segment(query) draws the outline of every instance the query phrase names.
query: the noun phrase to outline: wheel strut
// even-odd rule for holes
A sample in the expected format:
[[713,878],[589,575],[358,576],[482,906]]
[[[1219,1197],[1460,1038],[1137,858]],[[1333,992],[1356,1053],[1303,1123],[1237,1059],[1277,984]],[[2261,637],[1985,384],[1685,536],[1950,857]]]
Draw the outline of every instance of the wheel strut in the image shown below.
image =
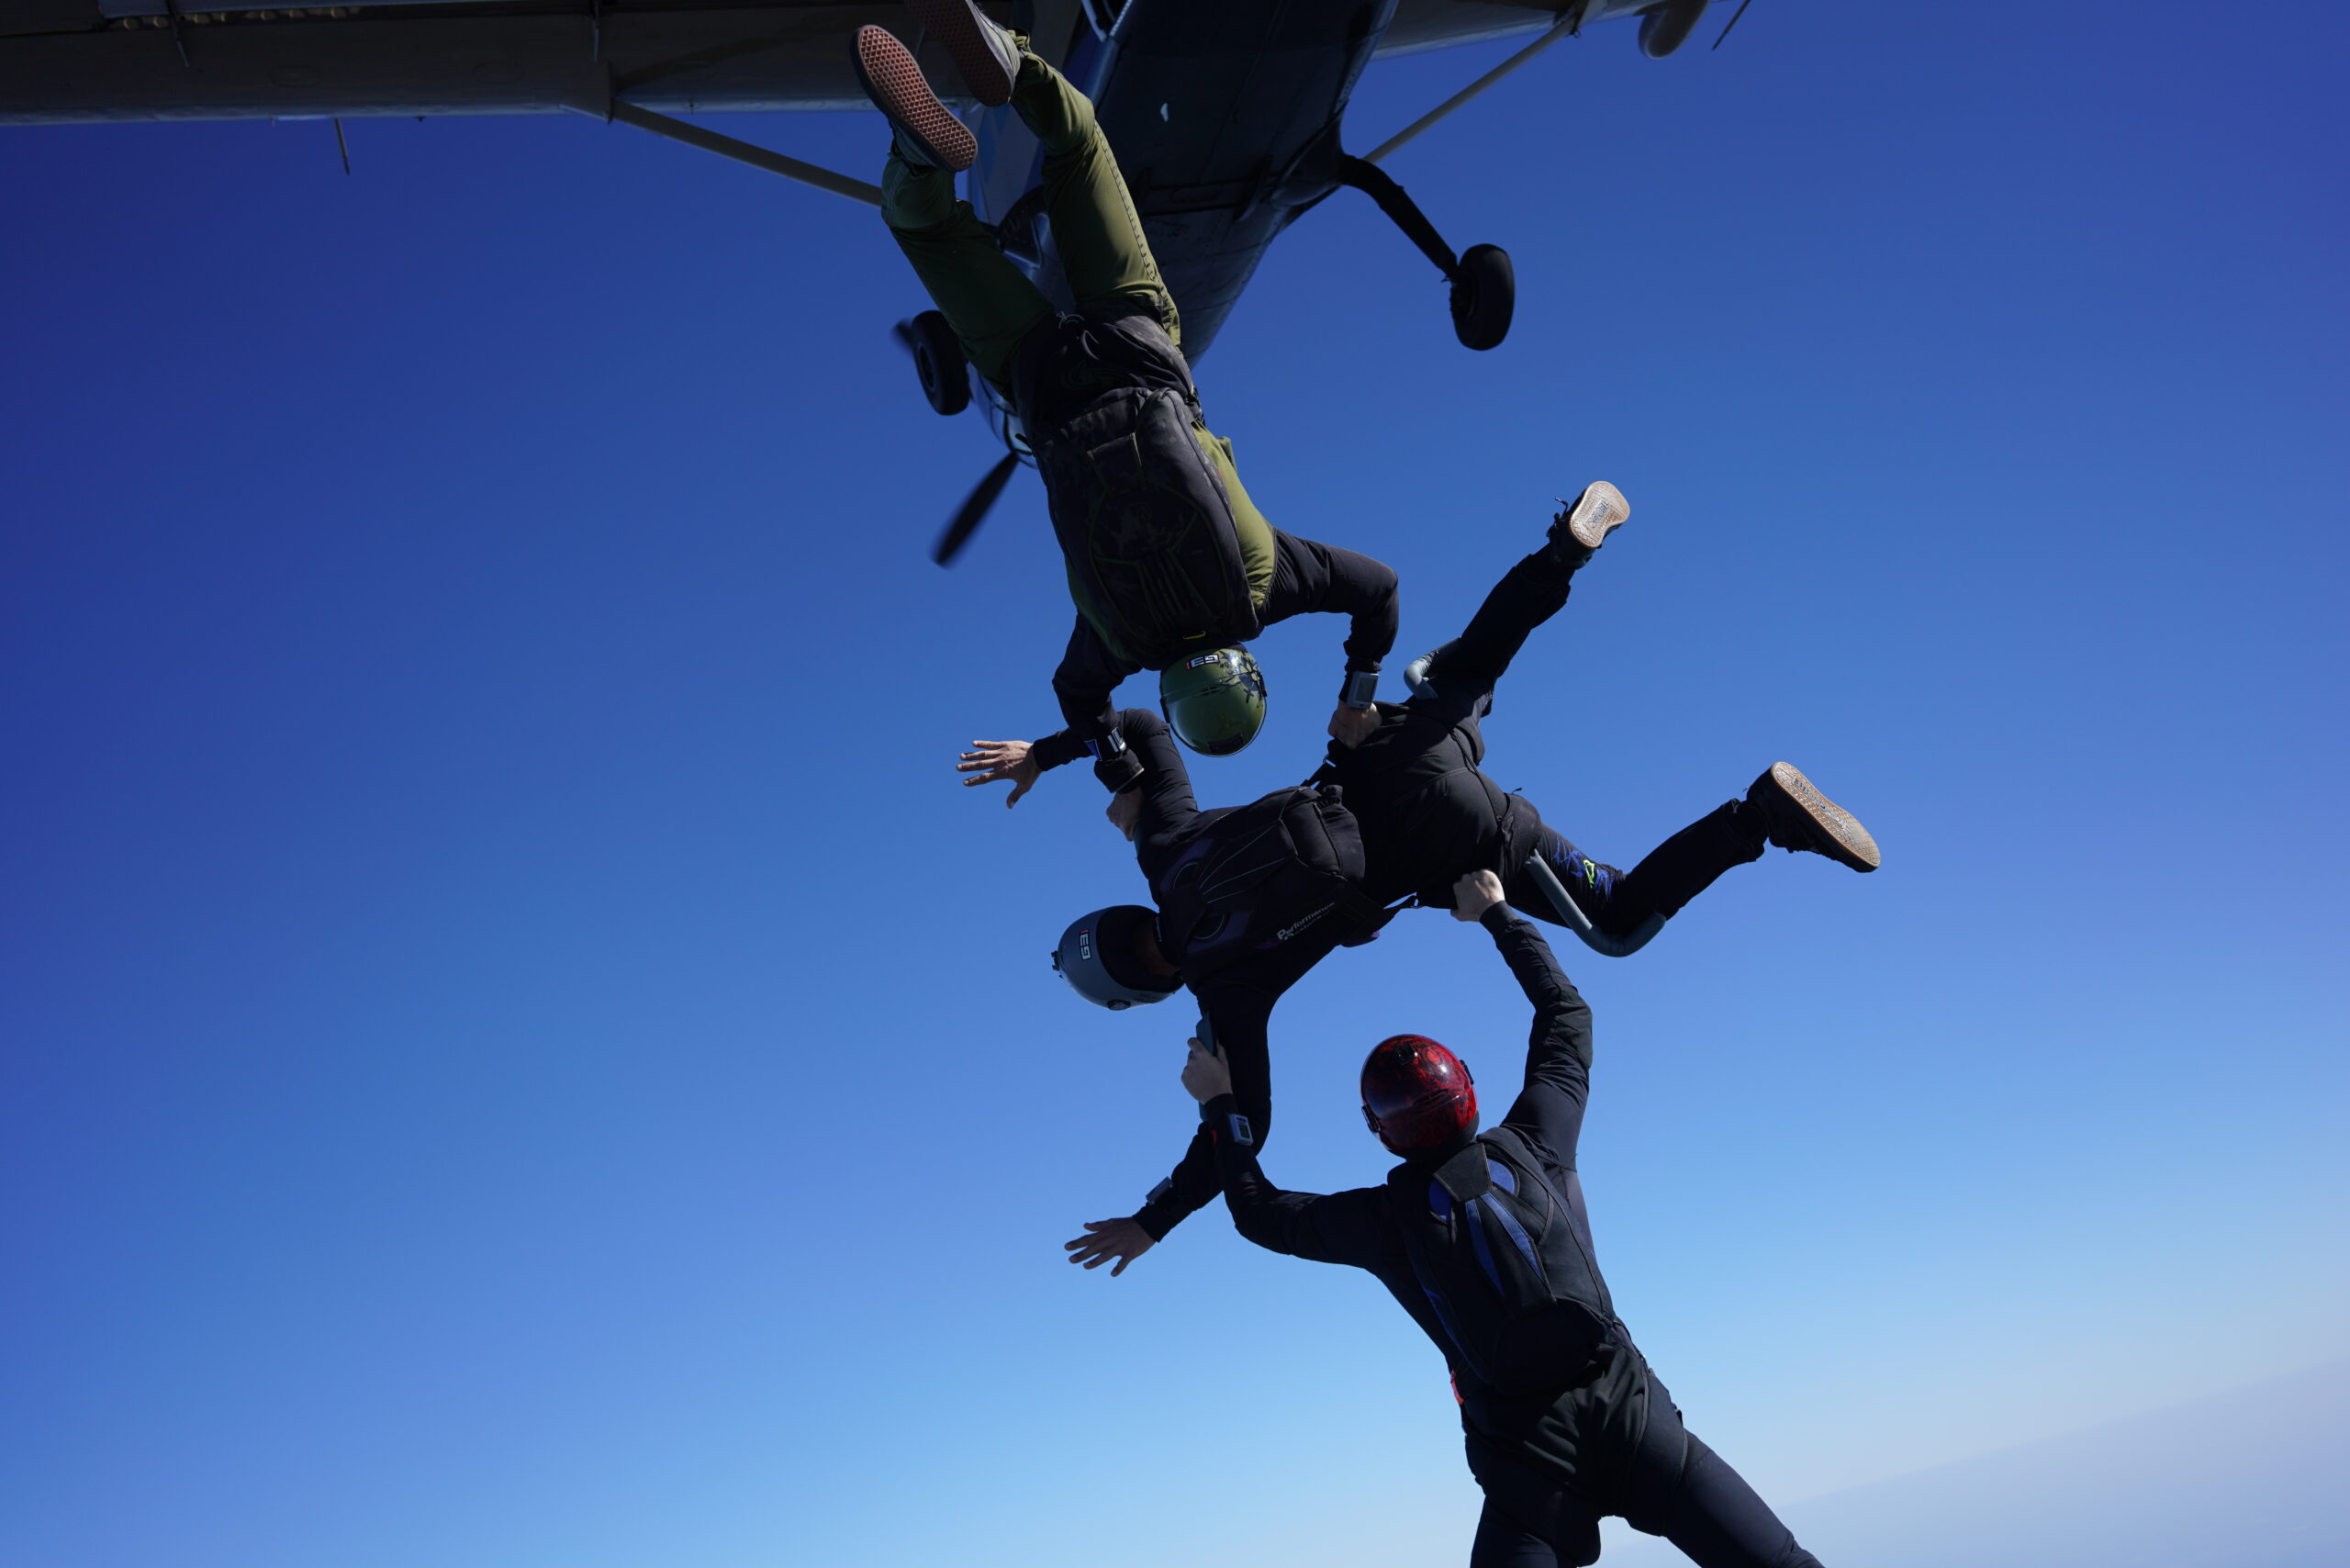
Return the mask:
[[1400,185],[1374,163],[1354,155],[1340,153],[1334,174],[1339,184],[1368,194],[1382,210],[1450,281],[1458,274],[1459,259],[1430,221]]
[[1483,351],[1497,346],[1507,332],[1514,311],[1515,276],[1507,254],[1494,245],[1475,245],[1464,255],[1456,253],[1398,183],[1371,161],[1340,152],[1331,174],[1338,184],[1364,192],[1437,267],[1451,286],[1451,312],[1457,337],[1467,347]]

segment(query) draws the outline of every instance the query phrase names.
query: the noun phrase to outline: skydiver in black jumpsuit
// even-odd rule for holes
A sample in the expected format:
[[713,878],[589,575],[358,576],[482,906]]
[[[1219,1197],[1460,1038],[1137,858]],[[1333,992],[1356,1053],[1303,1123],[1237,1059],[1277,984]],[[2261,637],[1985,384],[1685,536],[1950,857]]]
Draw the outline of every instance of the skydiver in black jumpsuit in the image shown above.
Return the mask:
[[[1368,868],[1363,892],[1382,905],[1411,894],[1430,907],[1449,907],[1453,881],[1470,870],[1496,869],[1516,906],[1554,924],[1565,924],[1524,864],[1539,854],[1590,927],[1577,934],[1598,952],[1622,957],[1644,946],[1674,914],[1729,868],[1759,858],[1766,845],[1821,854],[1856,870],[1874,870],[1880,857],[1867,831],[1785,762],[1767,769],[1748,791],[1668,838],[1628,873],[1593,859],[1545,822],[1531,802],[1501,790],[1477,767],[1484,750],[1481,726],[1498,680],[1532,631],[1563,608],[1574,573],[1588,561],[1625,510],[1612,487],[1595,485],[1556,520],[1545,546],[1517,562],[1490,593],[1460,637],[1414,664],[1406,675],[1417,692],[1407,704],[1376,703],[1368,738],[1356,746],[1336,739],[1319,778],[1338,784],[1360,828]],[[1244,1110],[1263,1137],[1270,1120],[1267,1020],[1278,997],[1339,944],[1343,933],[1318,926],[1295,942],[1221,976],[1196,995],[1230,1061]],[[1153,885],[1203,816],[1181,755],[1157,713],[1126,709],[1118,719],[1128,753],[1141,764],[1137,783],[1112,800],[1111,819],[1133,837],[1139,867]],[[1073,1260],[1090,1268],[1115,1259],[1117,1272],[1219,1191],[1210,1149],[1202,1137],[1132,1217],[1087,1223],[1088,1234],[1068,1243]],[[1142,958],[1171,991],[1177,976],[1144,929]],[[1595,491],[1614,498],[1598,528],[1584,527]],[[991,764],[990,752],[965,753],[959,770],[975,774]]]
[[1266,1180],[1224,1062],[1194,1047],[1183,1081],[1197,1099],[1236,1227],[1258,1246],[1311,1260],[1352,1265],[1373,1273],[1447,1358],[1461,1414],[1469,1464],[1487,1496],[1472,1551],[1471,1568],[1550,1568],[1593,1563],[1600,1557],[1599,1518],[1619,1515],[1643,1532],[1664,1536],[1703,1568],[1820,1568],[1740,1476],[1684,1427],[1678,1412],[1611,1307],[1593,1254],[1575,1159],[1593,1058],[1590,1012],[1536,927],[1514,915],[1491,872],[1460,879],[1456,914],[1484,924],[1536,1011],[1522,1090],[1500,1126],[1526,1154],[1571,1223],[1587,1270],[1566,1294],[1589,1300],[1592,1313],[1555,1321],[1592,1326],[1560,1363],[1576,1370],[1508,1389],[1481,1379],[1439,1315],[1437,1297],[1458,1283],[1422,1278],[1404,1242],[1405,1203],[1444,1204],[1433,1173],[1469,1148],[1476,1127],[1473,1091],[1457,1133],[1407,1159],[1408,1180],[1326,1195],[1281,1191]]
[[1371,862],[1364,893],[1382,904],[1411,894],[1429,907],[1445,907],[1452,882],[1466,870],[1493,868],[1502,876],[1514,906],[1539,919],[1565,924],[1526,865],[1536,855],[1550,865],[1591,929],[1578,931],[1588,945],[1610,956],[1623,956],[1646,944],[1673,914],[1729,868],[1759,858],[1766,844],[1818,853],[1863,873],[1879,865],[1878,846],[1856,820],[1828,801],[1791,764],[1774,764],[1740,800],[1732,800],[1666,840],[1627,874],[1591,858],[1542,820],[1531,801],[1503,790],[1478,769],[1485,750],[1481,728],[1495,687],[1531,632],[1564,608],[1573,577],[1595,551],[1569,530],[1581,503],[1560,518],[1548,544],[1517,562],[1490,592],[1461,636],[1412,664],[1405,677],[1416,693],[1407,704],[1376,703],[1380,723],[1360,745],[1334,740],[1322,778],[1343,787]]

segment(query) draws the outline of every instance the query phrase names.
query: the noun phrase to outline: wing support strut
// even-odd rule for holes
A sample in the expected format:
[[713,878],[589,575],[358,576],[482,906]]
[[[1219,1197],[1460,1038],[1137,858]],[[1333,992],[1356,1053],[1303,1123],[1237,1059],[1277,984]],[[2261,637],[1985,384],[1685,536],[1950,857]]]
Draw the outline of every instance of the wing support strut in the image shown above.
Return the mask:
[[1445,118],[1559,40],[1578,31],[1587,3],[1577,6],[1533,41],[1370,151],[1363,160],[1375,164]]
[[877,207],[882,203],[879,186],[625,102],[612,95],[608,73],[590,76],[563,106],[610,122],[616,121]]
[[614,99],[610,118],[878,208],[882,202],[879,186],[666,116]]

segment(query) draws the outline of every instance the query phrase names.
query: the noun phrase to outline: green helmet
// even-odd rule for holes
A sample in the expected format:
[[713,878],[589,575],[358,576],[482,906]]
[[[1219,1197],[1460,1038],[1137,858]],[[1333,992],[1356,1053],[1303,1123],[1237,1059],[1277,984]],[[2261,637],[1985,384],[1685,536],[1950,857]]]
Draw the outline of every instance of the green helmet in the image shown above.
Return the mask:
[[1178,739],[1188,747],[1208,756],[1229,756],[1246,747],[1259,733],[1266,712],[1266,690],[1261,670],[1246,647],[1231,646],[1190,656],[1160,671],[1161,711]]

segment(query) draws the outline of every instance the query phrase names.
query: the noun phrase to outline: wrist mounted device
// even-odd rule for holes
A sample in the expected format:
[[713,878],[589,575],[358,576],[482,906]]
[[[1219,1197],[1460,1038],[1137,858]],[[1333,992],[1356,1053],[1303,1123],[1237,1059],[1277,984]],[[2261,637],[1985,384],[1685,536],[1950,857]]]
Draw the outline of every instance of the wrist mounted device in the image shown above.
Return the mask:
[[1342,686],[1341,702],[1349,709],[1361,710],[1369,708],[1374,700],[1378,680],[1378,672],[1363,671],[1350,671]]

